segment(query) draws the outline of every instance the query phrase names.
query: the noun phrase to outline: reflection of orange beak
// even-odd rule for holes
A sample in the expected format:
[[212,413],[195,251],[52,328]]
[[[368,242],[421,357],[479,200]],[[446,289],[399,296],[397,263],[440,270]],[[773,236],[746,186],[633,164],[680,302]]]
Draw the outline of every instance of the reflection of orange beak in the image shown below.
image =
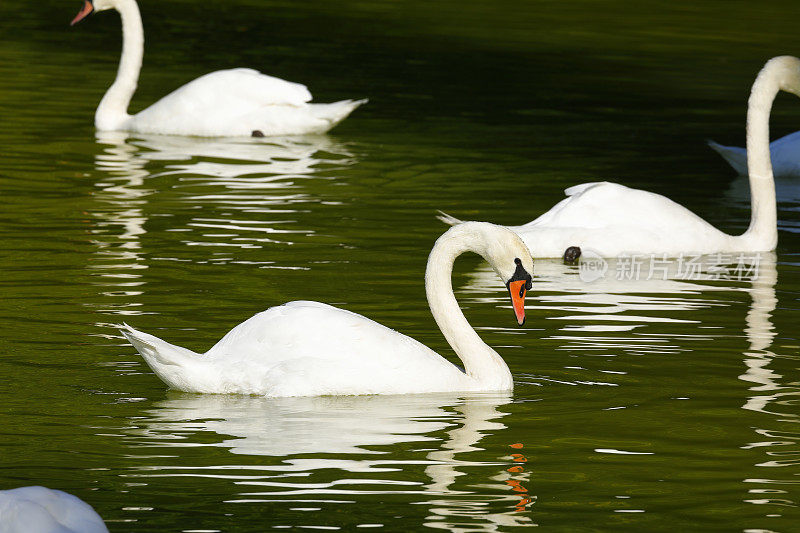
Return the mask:
[[526,280],[520,280],[507,283],[512,302],[513,307],[518,324],[521,326],[525,323],[525,311],[524,302],[526,291]]
[[93,11],[93,6],[90,0],[85,0],[85,3],[83,7],[70,24],[72,26],[79,22]]

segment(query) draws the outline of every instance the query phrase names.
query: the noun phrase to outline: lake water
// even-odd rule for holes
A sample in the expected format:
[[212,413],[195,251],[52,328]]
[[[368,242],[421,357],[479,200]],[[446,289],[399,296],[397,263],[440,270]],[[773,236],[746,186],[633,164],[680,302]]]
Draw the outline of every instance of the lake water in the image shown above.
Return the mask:
[[[276,529],[505,531],[536,525],[559,531],[796,531],[800,522],[800,185],[791,179],[778,181],[779,247],[741,277],[709,272],[700,280],[683,279],[673,264],[666,278],[627,280],[621,264],[611,263],[604,279],[587,284],[576,268],[538,259],[524,328],[516,328],[502,285],[476,256],[457,261],[453,287],[469,319],[508,362],[517,383],[513,394],[273,399],[170,393],[115,329],[123,322],[202,352],[233,326],[260,310],[295,299],[312,299],[344,307],[400,330],[454,359],[428,312],[422,283],[427,253],[445,227],[433,217],[439,209],[460,217],[514,225],[527,222],[557,202],[570,184],[607,179],[669,195],[727,232],[743,232],[749,221],[748,187],[703,141],[743,145],[746,97],[757,70],[772,55],[799,54],[797,2],[599,2],[311,1],[141,2],[148,45],[134,111],[199,75],[222,67],[247,66],[308,85],[317,101],[369,97],[371,101],[325,137],[224,140],[95,133],[92,113],[116,69],[120,39],[117,15],[103,12],[69,28],[81,2],[4,2],[0,19],[0,395],[0,489],[37,484],[72,492],[96,508],[112,532],[193,531],[257,532]],[[800,100],[781,94],[772,113],[772,138],[800,129]]]

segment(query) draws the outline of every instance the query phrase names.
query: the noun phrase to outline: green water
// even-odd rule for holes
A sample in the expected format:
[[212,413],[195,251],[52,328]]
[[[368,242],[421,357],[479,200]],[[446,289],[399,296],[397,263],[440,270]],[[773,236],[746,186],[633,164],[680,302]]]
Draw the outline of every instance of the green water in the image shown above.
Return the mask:
[[[557,531],[797,531],[800,523],[800,338],[800,185],[790,180],[778,181],[780,241],[777,253],[761,256],[757,276],[714,280],[617,280],[613,262],[605,282],[583,283],[574,268],[538,260],[524,328],[516,328],[501,284],[475,256],[458,260],[453,285],[468,318],[508,362],[517,383],[513,394],[283,399],[191,395],[168,392],[113,326],[121,321],[202,352],[234,325],[262,309],[294,299],[316,299],[359,312],[418,339],[454,359],[427,310],[422,279],[427,253],[444,226],[433,218],[438,208],[460,217],[510,224],[526,223],[561,199],[566,186],[605,178],[668,195],[726,231],[741,232],[750,220],[747,188],[703,141],[743,144],[745,101],[755,74],[769,56],[799,52],[796,2],[552,2],[203,2],[142,0],[147,46],[135,111],[197,75],[219,68],[247,66],[308,85],[318,101],[366,97],[371,100],[328,136],[290,139],[216,140],[95,134],[93,110],[114,75],[120,40],[117,16],[105,12],[69,29],[80,2],[3,2],[0,14],[0,489],[39,484],[76,494],[96,508],[112,531],[260,531],[286,529],[504,531],[534,525]],[[800,101],[782,94],[773,109],[772,137],[800,129]]]

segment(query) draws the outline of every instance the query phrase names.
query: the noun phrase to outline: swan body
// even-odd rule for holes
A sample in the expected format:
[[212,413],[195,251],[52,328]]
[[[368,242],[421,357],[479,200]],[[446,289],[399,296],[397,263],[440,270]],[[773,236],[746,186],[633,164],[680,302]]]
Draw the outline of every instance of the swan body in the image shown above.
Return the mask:
[[731,242],[735,238],[720,231],[686,208],[662,195],[609,182],[584,183],[565,190],[567,197],[547,212],[526,225],[509,227],[524,239],[537,257],[561,257],[568,246],[578,246],[584,250],[590,250],[604,257],[613,257],[625,253],[665,253],[671,257],[687,252],[708,253],[738,248],[736,244]]
[[[750,226],[742,235],[734,236],[720,231],[689,210],[661,195],[608,182],[586,183],[566,189],[567,197],[541,216],[525,225],[509,227],[521,236],[536,257],[561,257],[567,248],[576,246],[604,257],[612,257],[624,254],[662,254],[677,256],[683,253],[761,252],[773,250],[777,244],[777,217],[774,180],[770,158],[768,123],[772,103],[779,89],[800,96],[800,60],[790,56],[779,56],[768,61],[754,83],[749,100],[747,120],[748,169],[752,212]],[[439,218],[450,225],[460,221],[446,215]]]
[[[800,177],[800,130],[780,138],[770,143],[770,156],[775,177]],[[747,175],[747,153],[746,148],[721,145],[713,141],[708,141],[708,145],[724,158],[739,175]]]
[[483,256],[507,284],[518,322],[524,323],[524,295],[531,285],[532,258],[521,239],[508,229],[487,223],[469,222],[452,227],[438,239],[429,257],[426,273],[426,292],[432,313],[443,334],[465,366],[462,370],[416,340],[355,313],[317,302],[295,301],[263,311],[235,327],[203,355],[177,346],[125,325],[121,332],[140,353],[151,368],[171,388],[191,392],[256,394],[277,397],[298,396],[418,393],[460,391],[505,391],[513,388],[511,373],[502,358],[480,338],[464,317],[453,294],[450,278],[455,257],[466,251],[473,251]]
[[140,13],[135,0],[85,0],[84,7],[71,24],[77,23],[90,13],[115,8],[122,19],[123,45],[117,77],[100,102],[95,115],[95,125],[98,130],[212,137],[217,136],[265,136],[311,134],[325,133],[367,100],[346,100],[328,104],[310,103],[312,96],[304,85],[269,76],[252,69],[240,68],[216,71],[200,77],[174,91],[134,116],[127,113],[128,106],[137,86],[143,56],[144,38]]
[[0,531],[7,533],[109,533],[102,519],[91,506],[75,496],[59,490],[55,490],[39,486],[29,486],[0,491]]

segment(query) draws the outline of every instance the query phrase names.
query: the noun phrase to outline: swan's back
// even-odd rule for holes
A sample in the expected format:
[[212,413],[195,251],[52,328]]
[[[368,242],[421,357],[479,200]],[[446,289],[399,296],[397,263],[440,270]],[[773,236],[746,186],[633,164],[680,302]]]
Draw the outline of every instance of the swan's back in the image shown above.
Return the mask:
[[212,72],[189,82],[131,118],[129,130],[145,133],[182,134],[203,136],[236,135],[249,136],[256,129],[266,135],[281,134],[280,128],[292,130],[302,125],[298,121],[305,121],[307,127],[315,124],[315,118],[298,110],[307,110],[312,96],[304,85],[269,76],[252,69],[238,68]]
[[59,490],[54,490],[39,486],[30,486],[0,491],[0,530],[4,533],[109,533],[102,519],[91,506],[75,496]]
[[682,226],[692,226],[698,223],[708,224],[699,217],[684,207],[662,195],[609,182],[597,182],[578,185],[564,190],[568,197],[557,204],[549,211],[522,227],[577,227],[593,229],[607,228],[622,225],[639,226],[643,225],[651,228],[678,229]]
[[[133,330],[124,332],[159,376],[173,388],[193,392],[237,393],[278,396],[342,395],[353,394],[431,392],[463,388],[470,381],[464,373],[418,341],[358,314],[317,302],[295,301],[260,312],[234,328],[204,354],[184,357],[185,353],[179,354],[166,366],[137,344],[136,335],[144,335],[151,346],[153,337]],[[159,339],[165,353],[177,348]],[[171,380],[164,378],[166,372],[180,375]]]
[[566,189],[567,197],[541,216],[529,223],[512,229],[520,234],[535,256],[546,257],[561,257],[568,246],[580,246],[609,257],[625,252],[664,252],[670,254],[685,252],[704,252],[705,247],[712,246],[715,251],[730,238],[686,208],[662,195],[609,182],[595,182],[582,184]]

